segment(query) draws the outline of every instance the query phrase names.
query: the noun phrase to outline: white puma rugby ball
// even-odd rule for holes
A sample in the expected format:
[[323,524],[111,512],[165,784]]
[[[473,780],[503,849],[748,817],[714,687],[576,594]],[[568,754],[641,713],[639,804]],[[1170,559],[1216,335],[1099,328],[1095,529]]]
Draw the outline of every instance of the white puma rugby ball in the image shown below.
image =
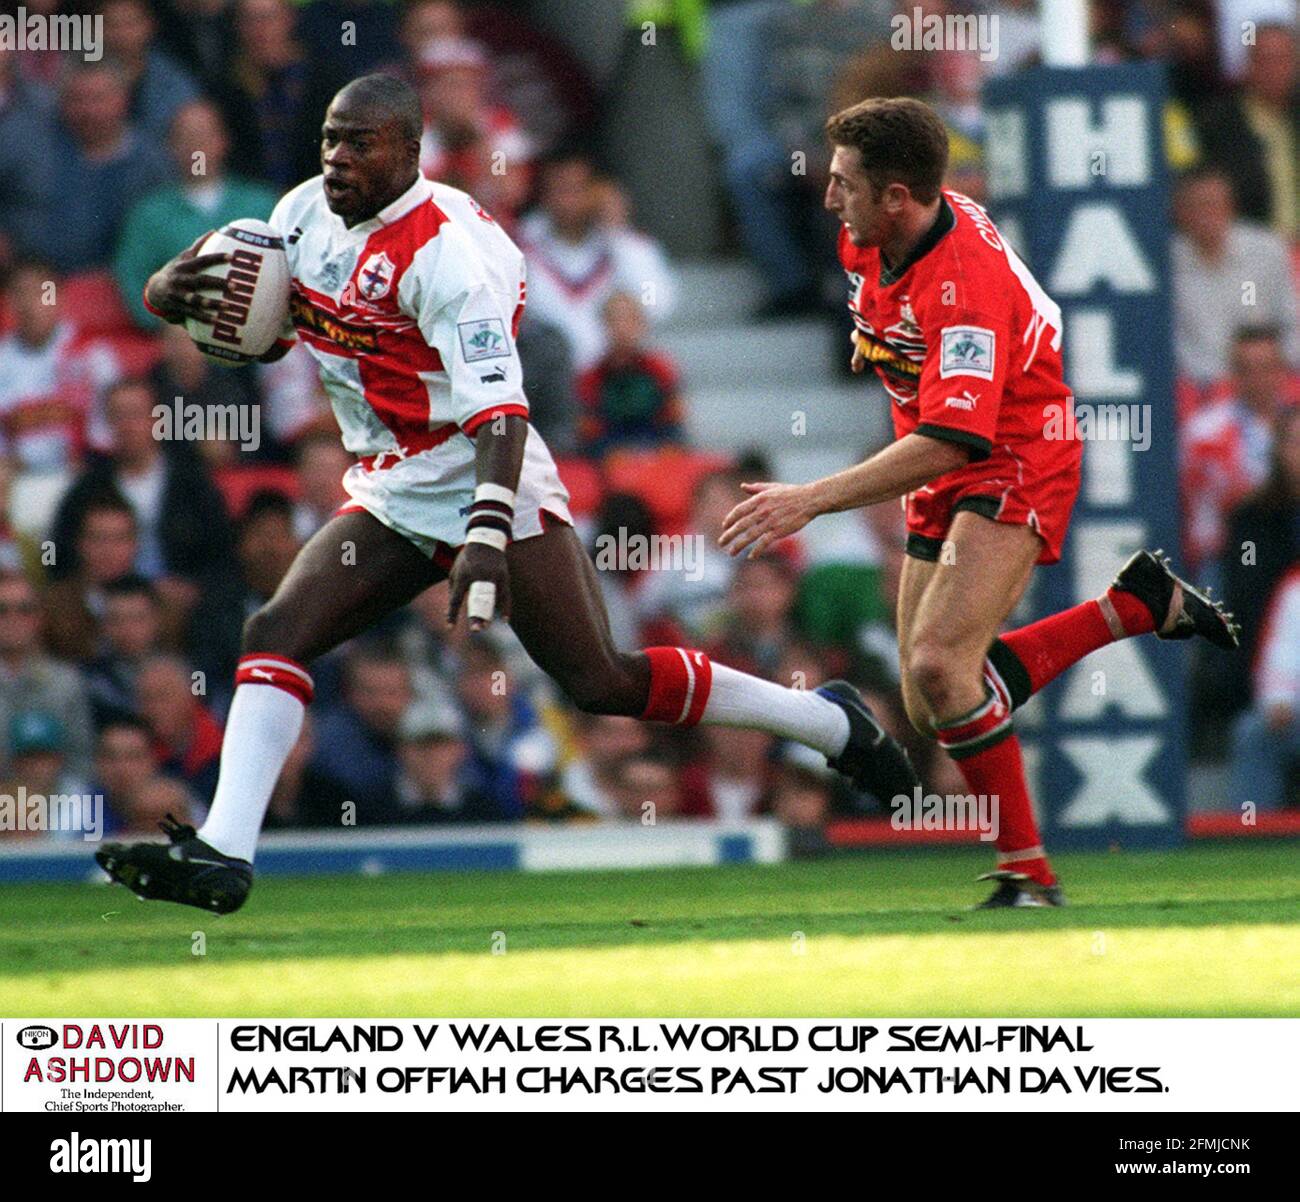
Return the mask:
[[186,320],[187,333],[206,357],[229,367],[253,362],[272,347],[284,328],[289,314],[290,271],[282,239],[266,222],[251,218],[234,221],[207,237],[197,254],[227,253],[232,257],[228,263],[214,265],[204,273],[225,279],[227,285],[219,298],[222,306],[211,321]]

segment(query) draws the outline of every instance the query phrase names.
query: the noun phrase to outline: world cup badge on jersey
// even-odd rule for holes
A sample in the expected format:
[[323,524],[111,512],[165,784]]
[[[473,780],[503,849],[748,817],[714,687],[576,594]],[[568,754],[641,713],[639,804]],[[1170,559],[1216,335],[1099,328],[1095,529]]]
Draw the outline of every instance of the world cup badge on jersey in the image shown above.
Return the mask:
[[360,295],[369,301],[375,301],[386,295],[390,289],[396,272],[396,266],[384,251],[370,256],[363,264],[358,275],[357,287]]

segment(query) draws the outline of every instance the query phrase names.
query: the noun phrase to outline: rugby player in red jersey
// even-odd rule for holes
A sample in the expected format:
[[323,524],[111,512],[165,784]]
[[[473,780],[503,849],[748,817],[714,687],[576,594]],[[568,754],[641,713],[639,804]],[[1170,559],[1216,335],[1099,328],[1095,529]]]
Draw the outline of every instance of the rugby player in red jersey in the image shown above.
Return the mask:
[[1173,573],[1159,552],[1137,552],[1101,597],[1002,636],[999,631],[1024,592],[1035,565],[1057,562],[1080,481],[1081,441],[1049,437],[1073,402],[1062,372],[1060,312],[977,203],[942,187],[949,144],[944,124],[924,102],[901,98],[867,100],[832,116],[826,128],[833,152],[825,205],[840,220],[839,255],[850,282],[854,371],[874,367],[890,399],[896,441],[851,469],[808,484],[746,483],[750,496],[728,515],[720,542],[733,554],[758,554],[820,515],[904,497],[908,538],[897,607],[902,693],[910,722],[951,754],[972,794],[998,798],[998,861],[988,907],[1064,904],[1036,826],[1011,711],[1080,658],[1117,639],[1153,632],[1164,638],[1203,636],[1223,648],[1237,645],[1232,618]]
[[[815,748],[859,787],[885,799],[918,783],[905,754],[848,684],[834,681],[815,691],[788,689],[714,663],[700,651],[665,646],[625,654],[612,641],[594,570],[569,521],[567,495],[546,445],[532,428],[514,339],[524,300],[524,258],[513,242],[468,194],[420,176],[418,163],[422,118],[416,93],[398,79],[375,75],[353,81],[332,100],[322,130],[322,174],[287,193],[269,222],[282,238],[292,274],[291,320],[279,353],[300,337],[317,362],[347,449],[359,457],[343,479],[351,500],[303,548],[273,597],[247,621],[211,810],[201,830],[173,822],[164,827],[172,843],[104,844],[95,857],[111,876],[143,898],[175,901],[222,913],[238,909],[250,892],[255,843],[273,787],[300,731],[313,686],[307,664],[450,576],[450,621],[464,607],[474,629],[507,618],[529,654],[584,711],[683,725],[702,723],[756,728]],[[199,242],[150,277],[145,302],[169,322],[209,318],[222,280],[204,274],[220,257],[197,256]]]

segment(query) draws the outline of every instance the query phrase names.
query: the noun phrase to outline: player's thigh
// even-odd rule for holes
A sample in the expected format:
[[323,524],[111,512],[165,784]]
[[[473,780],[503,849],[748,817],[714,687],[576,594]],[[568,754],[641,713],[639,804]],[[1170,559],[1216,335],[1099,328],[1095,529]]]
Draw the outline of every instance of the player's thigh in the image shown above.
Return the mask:
[[580,704],[628,711],[644,701],[645,680],[640,679],[644,657],[621,654],[614,645],[594,566],[571,526],[555,525],[539,536],[516,541],[509,548],[511,607],[510,624],[532,660]]
[[948,655],[954,664],[981,663],[996,634],[1023,594],[1042,549],[1041,539],[1027,526],[998,522],[969,511],[958,512],[949,528],[945,555],[938,562],[920,597],[909,628],[909,662],[921,646]]
[[307,662],[362,632],[446,576],[423,551],[365,511],[337,515],[311,537],[301,549],[269,602],[250,619],[245,629],[245,651],[272,651]]

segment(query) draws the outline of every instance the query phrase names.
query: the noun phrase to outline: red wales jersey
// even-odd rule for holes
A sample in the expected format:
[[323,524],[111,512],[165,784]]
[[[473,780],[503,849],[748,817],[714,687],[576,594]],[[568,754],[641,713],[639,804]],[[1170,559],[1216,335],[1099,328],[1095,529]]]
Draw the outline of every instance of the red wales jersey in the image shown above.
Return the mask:
[[858,332],[858,344],[890,396],[896,438],[915,431],[970,447],[972,461],[987,459],[994,447],[1012,447],[1044,439],[1044,428],[1070,395],[1063,378],[1061,313],[978,204],[963,195],[945,189],[934,226],[904,262],[891,269],[884,267],[878,247],[856,248],[841,227],[838,254],[851,282],[849,306]]

